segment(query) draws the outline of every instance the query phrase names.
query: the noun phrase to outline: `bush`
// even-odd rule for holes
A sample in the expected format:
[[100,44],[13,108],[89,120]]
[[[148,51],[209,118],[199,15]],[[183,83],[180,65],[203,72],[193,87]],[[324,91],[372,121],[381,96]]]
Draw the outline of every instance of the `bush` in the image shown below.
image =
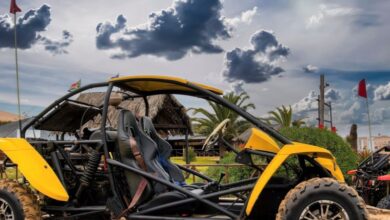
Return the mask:
[[[196,161],[196,157],[197,157],[196,153],[192,147],[191,146],[188,150],[189,158],[189,162],[194,162]],[[186,161],[186,156],[185,149],[182,150],[184,150],[183,157],[183,161]]]
[[[282,128],[280,131],[283,135],[294,141],[323,147],[331,151],[335,157],[339,166],[343,173],[346,178],[350,177],[346,174],[347,170],[356,169],[357,164],[358,160],[358,155],[343,138],[332,132],[315,128],[303,127],[304,128],[290,127]],[[253,171],[253,169],[249,167],[232,167],[228,169],[229,175],[229,182],[234,182],[245,179],[249,178]],[[223,167],[211,167],[207,169],[206,174],[211,177],[215,180],[218,180],[221,172],[226,172]],[[235,157],[236,155],[232,152],[230,152],[225,154],[224,158],[221,159],[219,163],[222,164],[230,164],[235,163]]]
[[0,125],[4,125],[12,122],[10,121],[0,121]]
[[303,127],[305,128],[287,127],[289,128],[282,128],[280,131],[283,135],[294,141],[323,147],[327,149],[332,152],[336,159],[338,164],[345,175],[348,170],[355,169],[357,165],[358,159],[358,155],[343,138],[330,131],[316,128]]
[[[206,171],[206,175],[217,181],[220,177],[220,174],[226,172],[224,173],[229,172],[228,174],[228,178],[229,182],[236,182],[245,179],[249,178],[253,171],[253,169],[249,167],[243,167],[245,166],[237,167],[230,167],[227,171],[224,167],[220,166],[222,167],[209,167]],[[226,152],[223,158],[220,159],[219,164],[231,164],[235,163],[235,159],[236,155],[234,152]],[[222,181],[225,182],[227,177],[225,175],[225,179]]]

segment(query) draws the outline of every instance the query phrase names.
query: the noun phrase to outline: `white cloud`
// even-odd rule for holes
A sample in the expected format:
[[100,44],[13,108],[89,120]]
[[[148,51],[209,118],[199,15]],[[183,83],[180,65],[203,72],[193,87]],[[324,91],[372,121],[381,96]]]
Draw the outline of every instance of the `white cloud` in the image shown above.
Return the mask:
[[367,121],[367,111],[361,100],[357,100],[351,104],[348,109],[340,113],[339,118],[340,121],[344,123],[362,123]]
[[244,81],[240,80],[238,81],[237,81],[230,83],[231,90],[235,93],[238,94],[244,92],[245,90],[243,89]]
[[375,109],[371,117],[373,117],[375,123],[376,122],[384,122],[382,121],[386,120],[390,118],[390,109],[388,108],[379,108]]
[[374,91],[374,100],[390,100],[390,82],[386,83],[388,84],[383,85],[379,85]]
[[305,73],[313,73],[317,72],[319,68],[316,66],[309,64],[305,66],[304,65],[303,69]]
[[308,18],[306,24],[306,28],[312,28],[320,26],[324,21],[327,18],[343,17],[344,16],[355,15],[359,13],[360,11],[359,9],[350,7],[344,7],[335,5],[331,6],[323,4],[321,4],[319,8],[319,9],[318,13],[313,15]]
[[326,102],[334,102],[340,99],[341,99],[341,95],[339,91],[336,89],[331,88],[326,91],[324,95],[325,95],[325,98]]
[[292,105],[293,112],[298,114],[301,113],[316,109],[318,108],[317,100],[318,96],[314,90],[311,90],[308,95],[296,103]]
[[242,11],[241,15],[231,18],[226,18],[225,21],[231,26],[236,27],[241,24],[246,24],[248,25],[252,23],[253,18],[257,13],[258,8],[256,6],[251,9],[243,12]]
[[[318,108],[318,103],[317,98],[318,100],[318,94],[313,90],[311,91],[310,91],[308,95],[299,101],[293,104],[292,107],[293,111],[297,113],[301,113],[313,110],[317,110]],[[334,102],[338,100],[342,97],[339,91],[336,89],[331,88],[325,91],[325,98],[326,102]]]

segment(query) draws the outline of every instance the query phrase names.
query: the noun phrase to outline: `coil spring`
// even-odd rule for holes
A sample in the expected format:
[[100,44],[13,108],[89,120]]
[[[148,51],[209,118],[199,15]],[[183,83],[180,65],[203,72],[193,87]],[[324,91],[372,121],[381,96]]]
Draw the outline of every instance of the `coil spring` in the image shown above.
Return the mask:
[[96,172],[100,162],[101,157],[101,153],[100,153],[97,151],[93,150],[93,151],[89,153],[89,159],[86,166],[85,170],[83,174],[80,178],[80,181],[82,184],[89,185],[93,177]]

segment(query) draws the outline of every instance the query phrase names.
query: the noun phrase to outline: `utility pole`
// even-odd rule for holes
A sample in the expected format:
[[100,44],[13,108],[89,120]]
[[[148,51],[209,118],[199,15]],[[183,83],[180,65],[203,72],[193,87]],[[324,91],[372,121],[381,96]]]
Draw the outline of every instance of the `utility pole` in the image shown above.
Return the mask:
[[319,125],[318,125],[320,128],[324,126],[324,121],[325,103],[325,86],[326,88],[325,82],[325,78],[323,74],[321,74],[320,77],[320,85],[319,106]]
[[[317,117],[318,123],[318,127],[322,129],[323,128],[325,128],[325,123],[329,123],[330,125],[330,129],[335,132],[336,132],[335,127],[333,127],[332,107],[331,102],[327,103],[325,101],[325,88],[329,86],[329,84],[325,82],[325,78],[323,74],[321,74],[320,77],[320,88],[319,86],[320,91],[320,95],[319,95],[317,100],[318,102],[318,119]],[[326,106],[329,110],[329,119],[325,119],[325,114]]]

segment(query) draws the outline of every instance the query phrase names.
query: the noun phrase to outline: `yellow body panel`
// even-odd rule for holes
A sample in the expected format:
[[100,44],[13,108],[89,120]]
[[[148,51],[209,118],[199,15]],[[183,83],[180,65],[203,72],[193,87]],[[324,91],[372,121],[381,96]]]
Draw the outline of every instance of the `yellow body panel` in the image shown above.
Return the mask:
[[[151,75],[132,75],[130,76],[126,76],[114,78],[110,79],[109,82],[121,83],[125,85],[138,91],[146,92],[161,91],[176,91],[193,92],[194,90],[185,86],[179,85],[180,84],[185,84],[191,83],[196,85],[202,88],[210,91],[219,95],[223,95],[223,91],[217,88],[199,83],[191,82],[187,80],[182,78],[169,76]],[[178,84],[172,83],[173,82],[177,82]],[[171,82],[166,82],[170,80]]]
[[25,139],[19,138],[0,138],[0,150],[10,158],[12,162],[18,165],[18,168],[24,176],[34,188],[43,194],[53,199],[61,201],[67,201],[69,198],[68,194],[64,188],[60,181],[50,166],[45,160]]
[[251,130],[251,134],[249,138],[244,147],[249,149],[265,151],[274,153],[278,153],[280,149],[277,143],[268,135],[264,132],[256,128],[252,128]]
[[330,171],[333,176],[338,180],[344,182],[344,178],[342,173],[330,151],[316,146],[299,143],[294,142],[293,144],[286,145],[282,148],[280,150],[268,165],[262,174],[257,181],[255,186],[250,196],[246,209],[246,214],[249,215],[261,193],[268,182],[274,174],[288,157],[299,154],[304,155],[315,156],[315,160]]

